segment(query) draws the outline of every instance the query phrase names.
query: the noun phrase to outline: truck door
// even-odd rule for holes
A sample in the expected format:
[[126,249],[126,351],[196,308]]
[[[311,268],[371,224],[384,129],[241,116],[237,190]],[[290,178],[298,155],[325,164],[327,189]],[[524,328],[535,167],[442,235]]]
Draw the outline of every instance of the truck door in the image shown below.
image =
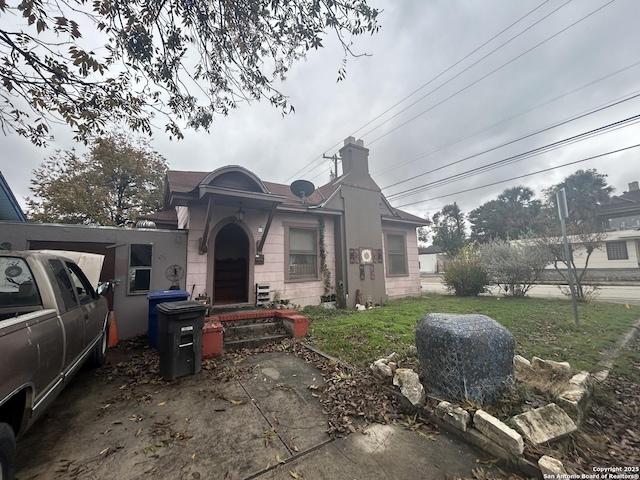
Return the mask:
[[52,270],[62,298],[62,303],[60,306],[60,316],[64,326],[66,342],[65,343],[65,357],[63,371],[67,371],[81,354],[85,344],[84,339],[85,311],[82,309],[78,299],[75,286],[72,282],[62,261],[57,259],[50,259],[49,264]]
[[[52,311],[36,313],[43,309],[42,300],[33,273],[24,258],[0,255],[0,310],[12,312],[6,316],[0,315],[0,339],[3,346],[0,358],[0,399],[29,381],[33,382],[35,393],[34,403],[57,381],[63,361],[63,332],[56,313]],[[16,323],[16,314],[25,314],[35,312],[34,318],[38,321],[24,321]]]
[[90,345],[101,334],[104,320],[105,320],[105,313],[100,311],[100,305],[98,301],[98,296],[83,272],[78,265],[71,262],[66,262],[67,267],[79,301],[82,310],[84,315],[84,346]]

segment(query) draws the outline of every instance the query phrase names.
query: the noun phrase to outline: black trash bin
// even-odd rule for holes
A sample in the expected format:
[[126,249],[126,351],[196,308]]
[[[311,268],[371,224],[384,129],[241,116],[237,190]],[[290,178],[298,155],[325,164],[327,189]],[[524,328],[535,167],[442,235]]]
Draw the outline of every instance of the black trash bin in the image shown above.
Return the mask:
[[178,377],[199,372],[201,368],[202,342],[202,333],[207,306],[200,302],[189,300],[157,304],[158,318],[158,349],[160,360],[160,374],[166,380],[173,380]]

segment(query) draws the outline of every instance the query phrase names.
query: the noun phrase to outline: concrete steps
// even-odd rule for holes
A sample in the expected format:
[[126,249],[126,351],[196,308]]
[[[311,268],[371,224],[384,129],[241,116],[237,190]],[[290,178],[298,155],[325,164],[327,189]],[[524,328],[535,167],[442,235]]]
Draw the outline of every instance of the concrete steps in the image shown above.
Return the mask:
[[280,341],[287,338],[297,338],[304,337],[308,332],[308,319],[297,312],[292,310],[240,310],[215,313],[206,317],[203,333],[203,358],[218,357],[223,355],[223,350],[230,351],[245,348],[253,348],[262,344]]
[[225,325],[225,338],[231,338],[254,337],[274,332],[282,328],[282,321],[278,322],[274,321],[270,322],[266,322],[254,323],[246,320],[247,323],[237,323],[230,325],[229,324]]
[[225,351],[233,351],[245,348],[254,348],[269,343],[280,341],[287,338],[291,338],[290,334],[284,333],[286,334],[275,334],[269,335],[267,334],[259,336],[225,340],[223,344]]
[[239,319],[225,322],[224,327],[224,335],[223,346],[226,351],[232,351],[244,348],[254,348],[264,344],[284,340],[293,336],[284,329],[282,318],[272,318],[255,318]]

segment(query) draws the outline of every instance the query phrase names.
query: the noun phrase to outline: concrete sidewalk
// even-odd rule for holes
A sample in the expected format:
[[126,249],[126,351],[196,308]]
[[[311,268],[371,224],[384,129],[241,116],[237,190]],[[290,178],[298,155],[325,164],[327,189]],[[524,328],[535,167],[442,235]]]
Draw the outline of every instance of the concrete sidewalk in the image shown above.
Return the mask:
[[[238,365],[217,364],[216,377],[208,370],[167,383],[153,374],[128,382],[131,365],[112,358],[119,366],[109,375],[83,371],[61,395],[47,413],[19,443],[19,480],[71,478],[85,479],[145,479],[151,476],[162,479],[381,479],[434,479],[475,478],[472,471],[485,466],[477,461],[487,456],[445,433],[426,435],[398,426],[375,424],[344,438],[332,438],[327,433],[327,419],[317,393],[309,385],[323,385],[323,379],[316,367],[291,353],[280,352],[264,353],[246,357],[241,363],[243,376],[226,382],[220,381],[220,373],[228,370],[231,377]],[[503,478],[503,474],[494,469],[491,478]]]
[[[259,365],[253,380],[241,382],[252,400],[256,422],[262,417],[270,425],[270,419],[277,417],[279,423],[272,425],[277,433],[280,451],[286,451],[285,463],[268,472],[260,472],[260,463],[251,478],[262,478],[289,479],[298,477],[308,479],[406,479],[473,478],[472,469],[479,467],[477,460],[483,454],[443,433],[424,436],[400,426],[375,424],[369,426],[364,433],[354,433],[344,438],[332,439],[323,432],[327,429],[326,418],[317,399],[311,396],[313,391],[307,387],[318,384],[319,373],[313,366],[294,356],[278,354],[264,354],[249,360]],[[291,437],[298,448],[297,452],[290,450],[289,445]],[[254,443],[252,451],[260,451],[262,447]]]

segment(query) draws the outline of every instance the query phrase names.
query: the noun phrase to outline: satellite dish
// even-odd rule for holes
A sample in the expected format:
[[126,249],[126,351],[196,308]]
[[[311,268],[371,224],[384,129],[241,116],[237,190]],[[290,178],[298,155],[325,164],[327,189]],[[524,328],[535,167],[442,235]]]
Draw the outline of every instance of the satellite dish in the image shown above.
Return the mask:
[[305,203],[307,197],[311,195],[314,192],[315,188],[314,184],[312,182],[305,180],[296,180],[291,184],[290,188],[293,194],[301,198],[302,202]]

